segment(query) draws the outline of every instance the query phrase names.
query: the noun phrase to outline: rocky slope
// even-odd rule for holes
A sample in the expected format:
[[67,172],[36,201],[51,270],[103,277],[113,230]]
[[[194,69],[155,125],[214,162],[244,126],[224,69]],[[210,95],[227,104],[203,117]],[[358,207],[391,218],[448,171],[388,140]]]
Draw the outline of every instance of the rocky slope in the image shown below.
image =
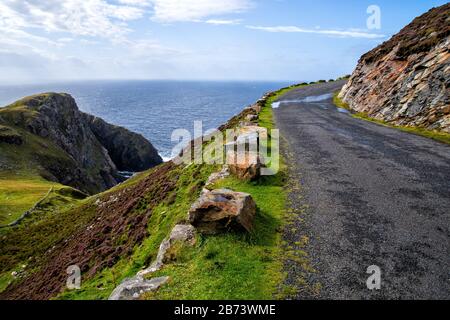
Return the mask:
[[0,148],[4,156],[0,158],[0,162],[15,172],[22,170],[30,170],[36,169],[41,176],[48,180],[55,181],[71,186],[90,193],[96,193],[112,187],[123,179],[117,171],[141,171],[152,167],[162,162],[155,148],[144,138],[123,128],[111,125],[98,118],[80,112],[74,99],[68,94],[47,93],[24,98],[0,110],[0,125],[1,129]]
[[341,92],[339,97],[350,106],[354,111],[367,113],[371,117],[389,122],[396,125],[417,126],[433,130],[441,130],[445,132],[450,132],[450,49],[450,3],[433,9],[416,19],[388,41],[363,56],[360,60],[356,69],[346,85]]

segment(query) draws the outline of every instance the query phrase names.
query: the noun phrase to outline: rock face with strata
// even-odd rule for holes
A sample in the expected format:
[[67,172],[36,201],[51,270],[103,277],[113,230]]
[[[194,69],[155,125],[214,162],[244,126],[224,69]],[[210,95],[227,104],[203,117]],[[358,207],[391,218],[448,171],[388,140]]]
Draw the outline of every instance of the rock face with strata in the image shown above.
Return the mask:
[[130,131],[124,128],[110,124],[100,118],[87,114],[83,113],[83,116],[92,131],[101,144],[105,147],[108,153],[118,170],[125,171],[140,172],[160,164],[162,160],[157,151],[152,144],[141,135]]
[[[0,125],[8,130],[2,129],[3,135],[12,137],[14,132],[21,130],[38,137],[43,141],[47,142],[59,148],[58,152],[60,161],[55,161],[52,154],[46,155],[42,152],[34,157],[38,164],[45,169],[46,179],[57,181],[89,193],[96,193],[111,188],[123,179],[117,171],[142,171],[162,162],[156,151],[150,143],[141,136],[130,132],[126,129],[111,125],[97,118],[80,112],[74,99],[69,94],[46,93],[28,97],[0,109]],[[15,139],[9,138],[9,143],[21,144],[20,133]],[[42,145],[41,150],[46,150],[47,146]]]
[[340,98],[350,106],[354,111],[367,113],[371,117],[397,125],[416,126],[439,131],[450,132],[450,3],[433,9],[416,19],[388,41],[363,56],[360,60],[356,69],[340,94]]
[[253,228],[253,224],[256,213],[256,205],[251,195],[244,193],[236,192],[226,189],[220,189],[202,193],[200,197],[192,206],[189,211],[189,222],[201,233],[207,235],[213,235],[234,230],[251,232]]

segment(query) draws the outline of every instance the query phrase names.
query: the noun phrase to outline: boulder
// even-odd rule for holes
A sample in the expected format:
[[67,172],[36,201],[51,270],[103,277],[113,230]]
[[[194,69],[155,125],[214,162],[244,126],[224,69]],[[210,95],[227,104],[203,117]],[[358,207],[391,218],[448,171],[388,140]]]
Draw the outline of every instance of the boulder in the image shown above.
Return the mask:
[[260,157],[257,152],[246,152],[240,156],[234,152],[227,152],[227,162],[229,169],[230,173],[240,179],[245,180],[254,180],[258,179],[261,175],[261,168],[263,167],[263,163]]
[[135,277],[126,279],[117,287],[113,291],[108,300],[135,300],[139,299],[141,295],[147,292],[151,292],[157,290],[169,280],[169,277],[164,277],[154,278],[149,280],[145,280],[141,277],[137,276]]
[[207,235],[212,235],[226,232],[231,230],[252,232],[253,223],[256,213],[256,205],[250,194],[236,192],[226,189],[219,189],[204,193],[200,197],[192,206],[189,211],[189,222],[201,233]]
[[176,225],[171,232],[168,238],[166,238],[161,244],[157,256],[156,260],[152,263],[150,267],[146,269],[139,272],[138,275],[142,277],[155,272],[161,269],[166,263],[170,262],[173,258],[170,254],[170,250],[174,244],[178,242],[182,242],[187,244],[191,246],[195,245],[195,228],[191,225]]

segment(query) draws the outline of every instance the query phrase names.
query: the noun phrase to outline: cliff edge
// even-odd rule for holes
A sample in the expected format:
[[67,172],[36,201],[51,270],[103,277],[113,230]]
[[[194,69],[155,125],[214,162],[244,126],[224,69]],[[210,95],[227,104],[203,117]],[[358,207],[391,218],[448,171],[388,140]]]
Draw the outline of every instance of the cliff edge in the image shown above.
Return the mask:
[[2,153],[0,164],[12,172],[29,171],[34,171],[47,180],[58,182],[65,185],[71,186],[91,194],[101,192],[114,186],[123,179],[118,171],[143,171],[163,162],[155,148],[144,137],[117,126],[111,125],[100,119],[79,111],[75,101],[69,94],[45,93],[24,98],[10,105],[0,109],[0,149]]

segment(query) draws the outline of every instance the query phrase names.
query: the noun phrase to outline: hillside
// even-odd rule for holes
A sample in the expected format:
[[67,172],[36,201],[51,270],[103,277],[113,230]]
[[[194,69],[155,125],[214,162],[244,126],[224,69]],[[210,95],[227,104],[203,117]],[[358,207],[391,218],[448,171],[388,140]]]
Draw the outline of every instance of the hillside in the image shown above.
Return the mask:
[[[210,178],[220,167],[216,165],[178,165],[168,162],[140,174],[105,192],[76,202],[69,201],[64,205],[55,204],[29,217],[20,225],[3,231],[0,235],[0,299],[107,299],[111,293],[121,282],[149,265],[157,255],[159,246],[175,225],[186,223],[188,210],[204,189]],[[159,291],[140,298],[154,299],[271,299],[277,292],[282,276],[279,246],[285,200],[285,171],[274,176],[262,177],[254,181],[242,180],[233,175],[214,183],[213,188],[226,188],[251,194],[258,207],[252,232],[228,232],[211,236],[197,234],[194,246],[189,248],[177,246],[170,252],[170,263],[157,274],[170,277],[170,283]],[[67,267],[76,264],[82,269],[82,289],[73,291],[65,289]],[[246,109],[220,128],[222,130],[237,128],[254,110]],[[267,106],[260,114],[260,124],[270,128],[272,124],[270,104],[264,100],[259,103]]]
[[387,122],[394,125],[418,127],[450,133],[450,76],[450,3],[433,9],[416,19],[389,40],[366,54],[361,58],[353,74],[339,96],[352,110],[365,114],[369,117]]

